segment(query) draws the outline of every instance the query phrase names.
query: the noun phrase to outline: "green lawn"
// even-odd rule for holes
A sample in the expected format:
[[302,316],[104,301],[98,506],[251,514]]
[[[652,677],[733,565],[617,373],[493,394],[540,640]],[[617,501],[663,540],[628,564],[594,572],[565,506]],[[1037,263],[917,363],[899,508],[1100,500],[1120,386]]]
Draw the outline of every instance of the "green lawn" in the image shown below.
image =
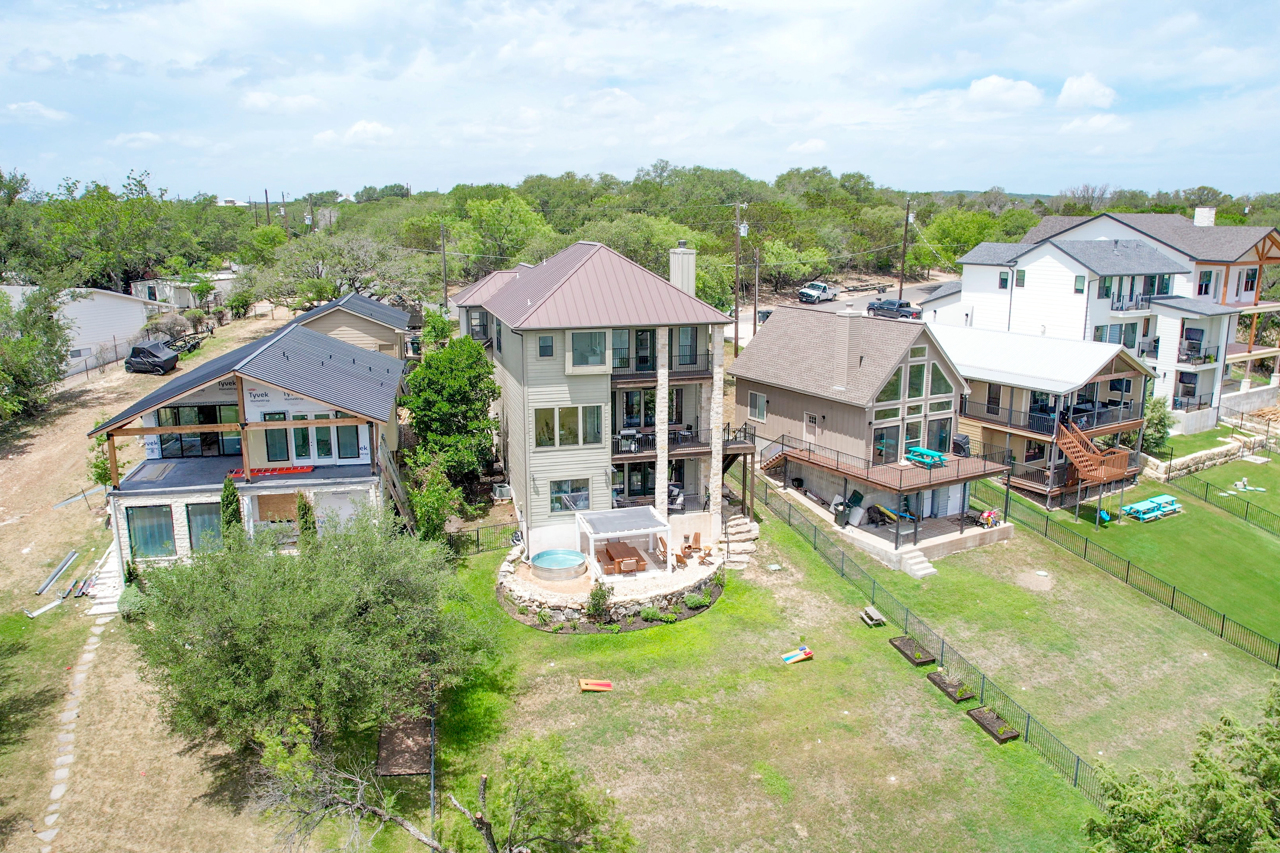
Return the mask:
[[873,570],[877,580],[991,677],[1067,744],[1090,760],[1120,766],[1178,766],[1189,756],[1197,729],[1227,709],[1247,718],[1255,715],[1275,671],[1019,525],[1011,541],[959,554],[934,562],[939,574],[920,580],[881,567]]
[[[1189,435],[1170,435],[1168,441],[1168,445],[1173,448],[1173,454],[1175,458],[1185,456],[1197,452],[1224,446],[1224,442],[1220,440],[1233,435],[1233,427],[1221,425],[1211,430]],[[1158,454],[1161,459],[1168,459],[1168,449]]]
[[[489,681],[453,702],[441,733],[443,788],[462,794],[473,792],[477,774],[492,769],[500,744],[523,732],[561,735],[573,760],[616,797],[646,851],[723,850],[1031,851],[1084,849],[1080,826],[1093,808],[1030,749],[1018,743],[999,748],[888,645],[893,629],[868,631],[855,616],[864,602],[857,591],[836,576],[796,534],[766,515],[758,564],[779,563],[783,571],[732,573],[725,594],[709,612],[689,621],[621,635],[549,635],[507,620],[492,600],[496,555],[473,558],[465,574],[505,651],[504,664]],[[579,694],[576,677],[613,678],[617,688],[610,694]],[[814,661],[785,667],[778,656],[802,642],[816,650]],[[422,807],[422,780],[408,783],[409,802]],[[450,815],[445,834],[456,838],[461,824]]]
[[1244,625],[1274,639],[1280,639],[1280,539],[1167,484],[1144,480],[1124,493],[1125,505],[1159,494],[1173,494],[1185,509],[1179,514],[1145,523],[1120,518],[1118,495],[1103,499],[1103,506],[1114,520],[1095,532],[1093,507],[1081,505],[1080,523],[1073,523],[1073,511],[1055,510],[1050,517],[1094,541]]
[[[1198,472],[1194,476],[1217,487],[1219,491],[1237,491],[1237,496],[1262,508],[1280,513],[1280,462],[1274,461],[1262,464],[1243,461],[1237,461]],[[1243,478],[1247,478],[1250,486],[1266,488],[1265,492],[1234,490],[1234,484]],[[1196,487],[1195,481],[1188,481],[1188,486]]]

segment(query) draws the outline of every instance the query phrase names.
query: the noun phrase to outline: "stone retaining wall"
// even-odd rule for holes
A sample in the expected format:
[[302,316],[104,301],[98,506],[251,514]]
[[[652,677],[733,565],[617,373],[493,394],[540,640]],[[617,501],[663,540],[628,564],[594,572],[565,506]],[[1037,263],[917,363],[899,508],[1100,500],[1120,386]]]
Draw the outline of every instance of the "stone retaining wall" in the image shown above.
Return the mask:
[[1236,435],[1221,446],[1174,459],[1167,462],[1143,454],[1144,468],[1144,475],[1165,483],[1171,478],[1191,474],[1237,460],[1243,455],[1254,452],[1266,446],[1265,437]]
[[[523,546],[517,546],[509,552],[499,570],[497,588],[499,593],[517,607],[524,606],[533,614],[546,610],[551,624],[580,620],[584,618],[587,604],[587,593],[565,594],[553,592],[516,575],[516,567],[523,556]],[[719,564],[707,567],[699,566],[680,571],[672,580],[677,586],[659,591],[638,591],[628,595],[624,587],[614,586],[614,594],[609,600],[607,622],[618,622],[630,617],[638,616],[642,608],[651,606],[665,612],[682,603],[686,594],[699,593],[714,585],[720,568]]]

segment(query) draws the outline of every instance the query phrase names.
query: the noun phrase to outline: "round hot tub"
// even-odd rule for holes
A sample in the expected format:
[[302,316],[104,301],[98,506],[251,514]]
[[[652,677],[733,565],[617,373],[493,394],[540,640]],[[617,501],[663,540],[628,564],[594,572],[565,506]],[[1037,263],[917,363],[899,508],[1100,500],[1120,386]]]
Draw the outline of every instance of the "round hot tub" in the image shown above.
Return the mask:
[[582,552],[569,549],[551,549],[542,551],[534,555],[531,560],[532,574],[539,579],[550,581],[560,581],[571,580],[584,574],[587,570],[586,557]]

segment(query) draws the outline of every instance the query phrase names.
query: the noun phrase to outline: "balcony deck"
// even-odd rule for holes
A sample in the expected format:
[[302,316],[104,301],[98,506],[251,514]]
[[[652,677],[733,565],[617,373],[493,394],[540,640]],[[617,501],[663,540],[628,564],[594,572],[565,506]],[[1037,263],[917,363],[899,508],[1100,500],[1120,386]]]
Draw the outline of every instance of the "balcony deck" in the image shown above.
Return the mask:
[[764,466],[769,467],[780,458],[816,466],[884,490],[905,493],[934,489],[1002,474],[1009,469],[1007,465],[982,456],[963,457],[947,454],[943,465],[933,468],[927,468],[908,462],[881,464],[871,464],[861,458],[823,447],[798,441],[785,436],[768,446],[763,453]]
[[[652,357],[641,359],[615,354],[612,361],[611,382],[614,387],[644,387],[656,385],[657,379],[657,359]],[[672,384],[710,379],[713,375],[713,366],[710,353],[702,353],[691,356],[671,356],[669,360],[668,381]]]

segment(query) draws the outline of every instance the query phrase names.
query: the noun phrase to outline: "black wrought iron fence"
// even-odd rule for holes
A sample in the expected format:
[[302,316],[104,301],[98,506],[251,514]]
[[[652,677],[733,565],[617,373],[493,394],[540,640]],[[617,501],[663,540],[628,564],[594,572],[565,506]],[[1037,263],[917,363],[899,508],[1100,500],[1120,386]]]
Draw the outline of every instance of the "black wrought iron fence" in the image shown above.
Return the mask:
[[829,566],[863,593],[882,615],[937,658],[938,665],[953,679],[958,679],[977,693],[980,705],[991,709],[1011,726],[1021,732],[1024,743],[1034,749],[1057,771],[1099,808],[1105,808],[1105,797],[1095,768],[1067,746],[1029,712],[942,638],[904,604],[881,586],[864,568],[763,477],[760,481],[764,505],[777,517],[805,538]]
[[[1010,504],[1009,520],[1020,523],[1196,624],[1271,666],[1280,668],[1280,643],[1250,629],[1110,550],[1069,529],[1040,512],[1015,500]],[[1003,502],[1003,492],[988,481],[974,482],[971,492],[972,499],[988,506],[1000,506]]]
[[509,548],[513,546],[513,537],[519,530],[519,526],[513,523],[487,525],[446,535],[447,543],[459,556],[464,556]]
[[1184,474],[1168,480],[1169,484],[1274,535],[1280,536],[1280,515],[1259,506],[1227,489],[1208,482],[1192,474]]

